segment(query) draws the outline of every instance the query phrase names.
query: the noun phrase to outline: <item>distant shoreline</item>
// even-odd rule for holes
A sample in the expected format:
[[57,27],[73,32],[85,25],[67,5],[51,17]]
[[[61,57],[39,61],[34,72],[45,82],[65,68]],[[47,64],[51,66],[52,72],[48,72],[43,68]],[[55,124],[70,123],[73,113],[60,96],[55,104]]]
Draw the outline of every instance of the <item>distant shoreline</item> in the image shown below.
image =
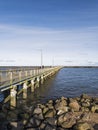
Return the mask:
[[[98,66],[62,66],[65,68],[98,68]],[[23,67],[26,68],[24,67],[28,68],[32,67],[30,68],[35,67],[33,68],[37,67],[41,67],[40,66],[0,66],[0,68],[17,68],[15,67],[20,68],[21,67],[21,68]],[[48,66],[43,66],[46,67],[50,67]],[[54,66],[49,66],[52,67]]]
[[64,68],[98,68],[98,66],[64,66]]

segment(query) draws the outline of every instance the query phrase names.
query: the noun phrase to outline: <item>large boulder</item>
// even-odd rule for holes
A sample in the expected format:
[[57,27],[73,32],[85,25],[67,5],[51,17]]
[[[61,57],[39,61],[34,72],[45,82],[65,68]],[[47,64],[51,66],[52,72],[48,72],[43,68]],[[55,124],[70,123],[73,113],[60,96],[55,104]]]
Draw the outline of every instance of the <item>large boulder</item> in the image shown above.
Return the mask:
[[54,117],[56,113],[54,109],[49,109],[45,114],[44,116],[45,118],[50,117]]
[[42,112],[43,112],[44,115],[49,109],[48,107],[44,107]]
[[69,103],[69,108],[70,106],[71,110],[75,111],[79,111],[80,107],[79,103],[75,100]]
[[33,114],[41,114],[42,113],[42,109],[40,108],[35,108],[33,112]]
[[67,119],[66,114],[63,114],[59,116],[58,119],[58,125],[60,125],[64,122],[68,120]]
[[52,125],[47,124],[44,129],[45,130],[56,130],[56,127],[54,126],[50,126]]
[[76,122],[76,118],[74,114],[70,112],[71,113],[66,113],[62,115],[61,114],[58,118],[58,126],[61,126],[63,128],[71,128]]
[[76,120],[72,118],[70,118],[70,119],[62,123],[61,126],[63,128],[72,128],[74,124],[75,125],[76,124]]
[[50,117],[51,118],[46,118],[44,121],[45,124],[50,124],[52,126],[56,126],[57,125],[57,121],[56,118]]
[[91,107],[91,111],[94,113],[98,113],[98,105],[95,105]]
[[91,124],[84,122],[80,122],[82,123],[78,123],[74,126],[74,130],[94,130],[92,126],[91,125]]
[[81,99],[87,99],[92,100],[92,97],[86,94],[82,94],[81,97]]
[[30,116],[30,118],[25,126],[25,130],[27,128],[36,128],[40,126],[41,124],[41,120],[32,116],[31,118]]
[[54,106],[56,111],[62,111],[62,113],[67,112],[68,111],[67,104],[66,100],[62,99],[63,100],[58,100],[55,102],[55,106]]

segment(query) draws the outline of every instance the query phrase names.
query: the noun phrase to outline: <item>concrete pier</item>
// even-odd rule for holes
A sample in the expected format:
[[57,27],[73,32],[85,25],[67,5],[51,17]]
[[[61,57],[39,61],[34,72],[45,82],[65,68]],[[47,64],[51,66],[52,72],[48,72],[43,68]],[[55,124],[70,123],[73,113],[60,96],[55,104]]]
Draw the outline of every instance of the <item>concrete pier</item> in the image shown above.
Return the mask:
[[16,101],[17,97],[16,99],[17,90],[16,92],[16,87],[13,87],[10,91],[10,108],[12,109],[16,107]]
[[[1,80],[0,83],[0,91],[5,91],[9,89],[10,89],[10,95],[8,95],[8,97],[3,101],[6,102],[10,101],[10,105],[11,107],[9,108],[15,108],[17,105],[17,95],[21,94],[22,92],[23,96],[23,99],[27,99],[28,97],[28,88],[30,88],[32,93],[33,92],[34,92],[36,88],[39,88],[40,90],[40,84],[41,86],[44,82],[46,80],[60,70],[63,67],[55,67],[51,68],[52,67],[48,68],[39,68],[32,70],[19,70],[19,71],[17,70],[9,72],[10,71],[6,72],[7,77],[3,78],[2,75],[3,72],[1,73],[0,74],[1,75],[0,80]],[[20,85],[23,87],[19,90],[18,92],[16,88]],[[9,74],[9,78],[8,76]]]
[[27,97],[27,89],[28,87],[26,81],[23,85],[23,99],[26,99]]
[[41,79],[41,84],[43,84],[44,80],[44,76],[42,74]]
[[34,87],[35,83],[33,78],[31,81],[31,92],[34,92],[34,89],[35,85]]
[[39,87],[40,83],[40,77],[37,77],[36,82],[37,87]]

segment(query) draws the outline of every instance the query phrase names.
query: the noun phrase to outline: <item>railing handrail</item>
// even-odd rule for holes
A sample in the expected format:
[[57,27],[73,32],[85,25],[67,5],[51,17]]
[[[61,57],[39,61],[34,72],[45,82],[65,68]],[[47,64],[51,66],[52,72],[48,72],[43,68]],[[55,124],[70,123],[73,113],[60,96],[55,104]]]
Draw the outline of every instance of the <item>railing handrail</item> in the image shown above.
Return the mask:
[[4,70],[5,69],[0,69],[0,72],[7,72],[12,71],[10,72],[17,71],[21,71],[25,70],[23,71],[28,70],[40,69],[49,68],[53,68],[57,66],[52,66],[48,67],[50,66],[45,66],[41,68],[41,66],[39,66],[35,67],[28,68],[22,67],[24,68],[20,67],[16,69],[9,69],[11,68]]

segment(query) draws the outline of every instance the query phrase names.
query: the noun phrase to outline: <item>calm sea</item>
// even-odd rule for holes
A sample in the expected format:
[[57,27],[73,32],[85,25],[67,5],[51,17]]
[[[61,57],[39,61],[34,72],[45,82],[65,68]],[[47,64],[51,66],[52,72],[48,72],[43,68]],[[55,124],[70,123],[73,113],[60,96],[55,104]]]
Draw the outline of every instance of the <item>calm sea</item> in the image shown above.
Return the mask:
[[62,96],[68,97],[72,97],[79,96],[84,93],[88,94],[92,96],[98,96],[98,68],[63,68],[54,76],[46,81],[43,86],[36,90],[34,94],[34,95],[29,96],[29,97],[28,101],[32,100],[32,99],[36,101],[41,101],[43,102],[48,100],[49,99],[54,99],[58,98]]
[[[61,97],[61,96],[70,97],[80,96],[82,93],[86,93],[93,96],[98,96],[98,68],[62,68],[57,74],[46,81],[44,83],[44,85],[43,85],[34,92],[34,94],[29,94],[28,102],[29,101],[45,101],[49,99],[53,99]],[[3,98],[3,94],[2,93],[1,99]]]

